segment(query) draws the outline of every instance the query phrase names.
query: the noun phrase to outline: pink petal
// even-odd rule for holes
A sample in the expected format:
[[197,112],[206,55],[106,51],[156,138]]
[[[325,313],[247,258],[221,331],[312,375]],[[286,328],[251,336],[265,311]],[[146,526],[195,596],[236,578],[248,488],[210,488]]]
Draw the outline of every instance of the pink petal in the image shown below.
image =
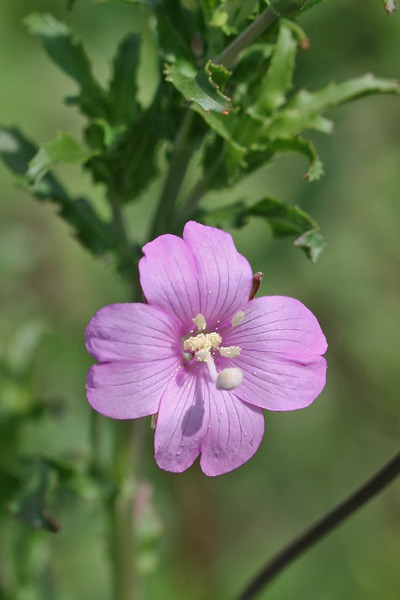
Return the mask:
[[260,356],[257,352],[245,351],[233,363],[242,370],[244,375],[243,382],[234,392],[237,397],[254,405],[263,408],[276,411],[286,411],[304,408],[311,404],[324,388],[326,380],[326,358],[315,356],[305,357],[303,361],[280,354],[273,354]]
[[205,226],[192,221],[187,223],[184,229],[183,238],[192,251],[198,274],[198,284],[201,301],[200,311],[206,318],[207,323],[211,328],[219,321],[223,322],[229,319],[239,310],[247,304],[252,286],[252,270],[247,260],[237,252],[231,235],[221,230]]
[[230,235],[218,229],[201,225],[194,222],[188,222],[184,230],[183,239],[169,234],[161,236],[143,247],[144,256],[139,263],[142,288],[148,302],[176,315],[181,321],[188,332],[193,326],[192,319],[200,313],[205,316],[208,327],[214,327],[218,321],[229,319],[247,303],[252,285],[252,273],[250,265],[244,257],[238,253]]
[[86,388],[89,402],[94,409],[103,415],[117,419],[132,419],[154,414],[158,412],[160,399],[169,381],[175,372],[179,365],[177,357],[174,356],[160,360],[141,362],[115,362],[93,365],[88,374]]
[[230,329],[223,337],[223,345],[235,345],[241,347],[241,352],[237,359],[226,361],[226,366],[236,366],[243,370],[244,376],[242,384],[234,391],[235,395],[245,401],[260,407],[279,411],[299,409],[308,406],[321,392],[326,382],[326,360],[321,356],[327,349],[326,340],[314,315],[301,303],[295,299],[283,297],[263,297],[251,301],[245,311],[246,317],[240,325]]
[[172,358],[181,354],[180,330],[181,326],[173,315],[169,315],[155,307],[139,303],[113,304],[100,309],[91,320],[85,332],[87,350],[95,358],[101,362],[116,361],[146,361]]
[[251,458],[257,450],[264,434],[264,418],[261,409],[250,405],[240,400],[231,392],[219,391],[213,386],[209,384],[207,400],[209,404],[210,418],[206,437],[202,445],[202,453],[200,463],[202,470],[206,475],[215,476],[231,471],[240,466]]
[[172,472],[179,473],[190,467],[200,453],[201,442],[205,434],[209,418],[209,411],[208,406],[205,402],[205,378],[198,377],[196,372],[201,370],[205,367],[201,365],[197,371],[197,366],[182,368],[170,382],[161,400],[155,435],[155,458],[160,468]]
[[192,320],[200,311],[200,303],[199,290],[197,284],[197,271],[191,251],[182,239],[174,235],[166,234],[157,238],[143,247],[144,257],[139,261],[140,281],[147,302],[177,316],[184,326],[185,332],[194,326]]

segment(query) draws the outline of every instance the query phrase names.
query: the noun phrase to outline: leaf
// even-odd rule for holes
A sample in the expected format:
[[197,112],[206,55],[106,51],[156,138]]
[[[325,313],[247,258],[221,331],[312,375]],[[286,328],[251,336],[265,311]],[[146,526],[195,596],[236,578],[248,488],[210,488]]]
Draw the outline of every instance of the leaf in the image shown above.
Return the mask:
[[39,461],[34,470],[30,472],[30,475],[19,496],[11,504],[10,509],[13,514],[27,523],[32,529],[43,529],[56,534],[60,530],[60,526],[57,522],[49,513],[47,507],[47,499],[51,486],[51,471],[47,465]]
[[227,114],[231,111],[230,99],[219,91],[218,86],[212,79],[212,69],[218,69],[218,65],[212,65],[210,60],[203,69],[197,72],[190,63],[182,62],[171,65],[166,65],[164,72],[166,76],[166,81],[170,82],[184,97],[187,102],[192,102],[203,109],[206,113],[213,112]]
[[[155,0],[153,3],[154,13],[156,17],[157,35],[157,39],[160,55],[168,62],[172,63],[182,60],[189,63],[194,63],[198,59],[203,59],[202,42],[202,38],[201,34],[204,29],[204,23],[196,19],[199,11],[188,10],[182,3],[175,0]],[[195,39],[199,42],[200,47],[192,46]]]
[[108,111],[103,90],[92,75],[89,60],[80,41],[73,35],[65,24],[58,21],[50,14],[32,13],[23,20],[30,33],[41,39],[46,51],[55,63],[68,75],[77,82],[80,88],[80,94],[77,98],[69,101],[79,104],[81,111],[90,116],[98,117],[107,116]]
[[110,226],[102,221],[85,198],[71,199],[61,185],[53,175],[49,173],[39,181],[34,183],[24,175],[28,167],[29,162],[37,152],[37,148],[15,128],[1,128],[0,133],[0,155],[7,166],[18,175],[17,182],[20,187],[41,201],[46,200],[55,204],[59,209],[60,215],[72,226],[74,233],[81,243],[94,253],[102,255],[115,249],[116,245],[115,235]]
[[261,217],[267,221],[271,228],[275,237],[284,237],[288,235],[298,235],[317,227],[315,221],[306,213],[296,206],[287,206],[280,201],[272,198],[267,197],[248,208],[248,215]]
[[89,149],[83,145],[68,133],[60,132],[56,138],[43,145],[35,155],[28,163],[29,167],[27,173],[28,177],[33,181],[38,182],[46,174],[55,167],[64,164],[72,164],[79,165],[84,163],[98,153],[96,151]]
[[292,85],[293,74],[295,65],[295,59],[297,48],[297,44],[291,29],[284,24],[286,23],[281,23],[279,33],[274,52],[271,59],[270,64],[266,73],[259,83],[255,101],[249,108],[247,112],[253,116],[263,117],[272,114],[285,102],[286,96]]
[[325,240],[319,232],[317,224],[308,214],[296,206],[288,206],[276,199],[267,197],[250,206],[240,201],[231,205],[209,212],[200,212],[198,216],[206,224],[223,228],[239,228],[245,225],[250,217],[259,217],[266,221],[270,227],[274,236],[278,238],[290,236],[296,236],[295,245],[301,248],[312,261],[316,261],[326,244]]
[[256,168],[272,160],[272,158],[279,154],[291,152],[299,153],[309,160],[311,164],[309,169],[305,176],[310,183],[319,179],[324,173],[323,164],[319,158],[312,143],[299,137],[274,140],[270,145],[266,145],[264,149],[260,149],[257,153],[254,145],[252,151],[247,157],[250,172]]
[[397,9],[396,0],[382,0],[383,3],[385,7],[385,9],[389,15],[393,12],[399,10]]
[[138,110],[138,106],[136,98],[137,94],[137,72],[139,61],[139,57],[140,39],[138,35],[130,33],[122,40],[113,62],[113,76],[110,83],[109,96],[109,100],[112,122],[123,123],[131,118]]
[[272,139],[291,137],[307,129],[315,129],[327,133],[331,132],[332,127],[329,121],[321,117],[321,113],[354,99],[373,94],[393,94],[400,95],[400,87],[397,81],[375,78],[371,73],[362,77],[337,84],[332,83],[320,90],[312,93],[305,90],[302,90],[292,97],[288,104],[272,118],[271,122],[263,133]]
[[301,235],[295,240],[294,245],[301,248],[305,252],[307,257],[310,258],[313,263],[315,263],[326,246],[327,242],[319,232],[318,229],[316,229],[307,232]]

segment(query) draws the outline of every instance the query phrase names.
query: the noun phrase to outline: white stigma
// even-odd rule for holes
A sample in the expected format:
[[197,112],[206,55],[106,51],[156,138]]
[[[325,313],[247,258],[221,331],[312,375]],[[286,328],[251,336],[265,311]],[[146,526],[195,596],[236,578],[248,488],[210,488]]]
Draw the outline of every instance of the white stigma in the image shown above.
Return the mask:
[[241,348],[237,346],[223,347],[221,346],[219,350],[220,351],[220,355],[225,358],[235,358],[239,356],[241,351]]
[[199,331],[203,331],[205,330],[207,326],[205,318],[202,314],[199,313],[197,316],[192,319],[193,322],[196,326]]
[[245,313],[242,311],[238,311],[234,316],[231,321],[231,325],[234,327],[238,326],[243,321],[245,317]]
[[216,386],[218,390],[232,390],[238,387],[242,383],[243,379],[243,373],[240,369],[236,367],[228,368],[221,371],[218,375],[216,382]]

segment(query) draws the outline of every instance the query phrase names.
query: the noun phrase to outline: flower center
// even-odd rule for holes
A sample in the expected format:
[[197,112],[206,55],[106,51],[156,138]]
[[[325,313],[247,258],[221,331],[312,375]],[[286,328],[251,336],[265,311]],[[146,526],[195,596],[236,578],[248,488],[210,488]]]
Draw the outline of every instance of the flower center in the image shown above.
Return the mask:
[[[201,313],[192,319],[200,333],[184,339],[183,344],[183,355],[186,360],[190,362],[193,358],[198,362],[206,362],[212,379],[216,384],[217,389],[224,390],[234,389],[240,385],[243,379],[243,373],[239,368],[233,367],[224,369],[220,372],[217,371],[214,359],[216,352],[219,352],[220,356],[226,358],[235,358],[239,356],[242,348],[235,346],[221,347],[222,339],[220,334],[216,332],[202,333],[207,327],[205,317]],[[233,318],[231,324],[235,326],[239,325],[246,315],[240,310]]]

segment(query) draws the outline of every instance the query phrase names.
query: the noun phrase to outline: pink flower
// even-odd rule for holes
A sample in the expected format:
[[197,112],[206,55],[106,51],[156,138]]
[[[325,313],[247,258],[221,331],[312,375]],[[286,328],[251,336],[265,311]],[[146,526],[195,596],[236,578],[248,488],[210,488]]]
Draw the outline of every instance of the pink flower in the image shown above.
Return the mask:
[[141,283],[147,303],[115,304],[100,309],[90,321],[86,334],[88,352],[101,363],[91,367],[87,379],[87,397],[93,408],[104,415],[118,419],[133,419],[158,413],[155,435],[155,458],[160,468],[174,472],[184,472],[201,453],[200,465],[204,473],[213,476],[231,471],[251,458],[260,444],[264,431],[263,409],[278,411],[294,410],[306,407],[319,395],[325,385],[326,361],[322,356],[327,348],[326,340],[314,315],[299,301],[289,297],[267,296],[249,300],[253,278],[250,264],[237,251],[230,235],[218,229],[190,222],[185,227],[182,239],[173,235],[163,235],[143,247],[144,256],[139,263]]

